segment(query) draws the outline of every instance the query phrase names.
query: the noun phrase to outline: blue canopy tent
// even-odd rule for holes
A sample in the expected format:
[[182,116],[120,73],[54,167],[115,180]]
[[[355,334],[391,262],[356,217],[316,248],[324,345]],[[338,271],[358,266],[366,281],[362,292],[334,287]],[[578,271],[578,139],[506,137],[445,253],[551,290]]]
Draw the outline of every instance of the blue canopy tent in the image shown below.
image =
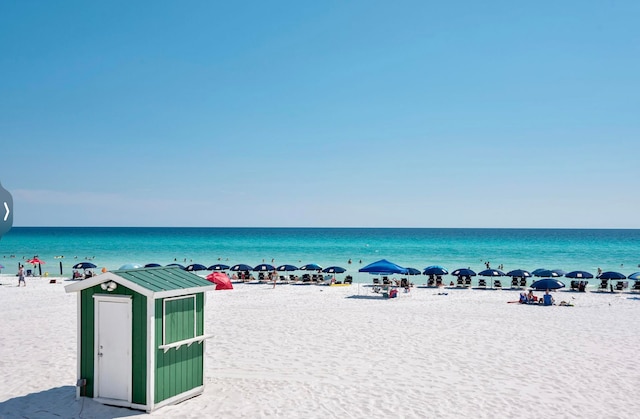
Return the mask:
[[358,270],[362,272],[381,275],[382,274],[407,274],[408,270],[407,269],[389,261],[385,259],[380,260],[372,263]]

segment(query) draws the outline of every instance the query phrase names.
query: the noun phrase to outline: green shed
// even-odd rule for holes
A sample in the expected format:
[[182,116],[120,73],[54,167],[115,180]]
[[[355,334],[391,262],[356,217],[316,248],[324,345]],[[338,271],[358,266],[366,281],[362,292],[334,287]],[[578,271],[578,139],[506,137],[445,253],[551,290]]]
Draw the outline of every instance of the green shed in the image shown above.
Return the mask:
[[152,268],[110,271],[66,286],[65,291],[78,293],[77,397],[90,397],[101,403],[144,410],[150,412],[162,406],[177,403],[202,393],[204,386],[204,366],[205,340],[212,336],[205,334],[204,325],[205,292],[215,289],[214,284],[194,274],[175,267]]

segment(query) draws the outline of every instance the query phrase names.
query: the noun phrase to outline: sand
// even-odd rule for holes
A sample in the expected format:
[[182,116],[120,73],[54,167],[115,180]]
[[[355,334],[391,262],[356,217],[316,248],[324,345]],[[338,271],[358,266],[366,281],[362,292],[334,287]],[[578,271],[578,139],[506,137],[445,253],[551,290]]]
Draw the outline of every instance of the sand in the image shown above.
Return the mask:
[[75,400],[76,362],[76,295],[64,293],[65,279],[49,285],[48,279],[27,279],[27,287],[16,287],[17,278],[3,275],[0,280],[0,418],[72,418],[129,417],[188,418],[214,417],[353,418],[423,417],[524,418],[535,417],[630,418],[639,416],[640,400],[633,394],[640,385],[640,370],[635,362],[640,340],[640,300],[636,294],[558,291],[554,297],[574,303],[573,307],[540,307],[506,303],[518,299],[519,291],[415,288],[395,299],[384,299],[365,286],[333,287],[290,285],[236,284],[234,290],[207,293],[206,330],[216,336],[207,341],[204,394],[176,405],[165,407],[151,413],[102,405],[88,398]]

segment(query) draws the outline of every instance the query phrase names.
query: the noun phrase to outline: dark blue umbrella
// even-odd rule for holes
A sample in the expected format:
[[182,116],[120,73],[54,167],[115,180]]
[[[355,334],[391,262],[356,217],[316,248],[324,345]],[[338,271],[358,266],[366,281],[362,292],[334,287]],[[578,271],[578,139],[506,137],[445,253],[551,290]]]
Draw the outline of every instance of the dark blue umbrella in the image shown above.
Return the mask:
[[323,269],[322,268],[320,265],[313,263],[309,263],[311,264],[307,264],[299,268],[301,270],[319,271]]
[[518,269],[510,271],[505,275],[511,277],[518,278],[522,278],[531,277],[531,273],[525,270],[521,269]]
[[531,284],[531,288],[538,290],[550,290],[564,288],[565,284],[558,280],[550,278],[545,278],[535,281]]
[[425,268],[423,272],[424,275],[445,275],[449,273],[445,268],[439,265],[433,265]]
[[146,268],[159,267],[161,267],[161,265],[157,263],[149,263],[143,266]]
[[250,266],[245,264],[238,264],[233,266],[229,269],[232,271],[249,271],[253,270],[253,267]]
[[174,263],[166,265],[168,267],[179,267],[179,268],[184,270],[186,268],[182,265],[177,263]]
[[619,280],[626,279],[626,276],[621,273],[612,271],[606,271],[608,272],[604,272],[597,276],[598,279],[609,280]]
[[553,277],[560,277],[566,274],[566,272],[559,269],[555,269],[551,270],[538,270],[537,273],[534,273],[535,276],[540,277],[548,278]]
[[407,275],[420,275],[421,273],[421,271],[415,268],[408,267],[407,270]]
[[535,270],[530,273],[534,276],[539,276],[539,273],[545,271],[549,270],[545,268],[539,268]]
[[264,272],[271,271],[275,271],[275,267],[273,265],[267,264],[262,264],[255,266],[253,269],[253,271],[260,271]]
[[451,275],[456,276],[476,276],[476,274],[473,270],[464,268],[460,268],[462,269],[458,269],[452,272]]
[[277,271],[294,271],[298,270],[298,267],[288,264],[283,264],[285,265],[281,265],[276,268]]
[[197,264],[196,262],[196,264],[192,264],[188,265],[185,269],[187,271],[202,271],[207,270],[207,267],[201,264]]
[[346,269],[338,266],[332,266],[322,270],[322,272],[327,273],[335,273],[340,274],[346,272]]
[[396,264],[388,261],[385,258],[380,260],[372,263],[360,269],[359,268],[359,272],[364,272],[372,274],[377,274],[381,275],[388,274],[407,274],[407,269]]
[[584,271],[573,271],[564,275],[565,277],[575,279],[589,279],[594,277],[591,273]]
[[483,276],[495,277],[498,276],[505,276],[505,273],[499,270],[495,269],[486,269],[478,273],[478,275]]
[[74,265],[73,265],[72,269],[94,269],[98,267],[94,264],[89,262],[81,262]]
[[635,280],[640,280],[640,272],[636,272],[628,276],[628,279]]
[[231,268],[227,265],[223,264],[216,264],[208,267],[207,270],[214,271],[221,271],[230,269]]

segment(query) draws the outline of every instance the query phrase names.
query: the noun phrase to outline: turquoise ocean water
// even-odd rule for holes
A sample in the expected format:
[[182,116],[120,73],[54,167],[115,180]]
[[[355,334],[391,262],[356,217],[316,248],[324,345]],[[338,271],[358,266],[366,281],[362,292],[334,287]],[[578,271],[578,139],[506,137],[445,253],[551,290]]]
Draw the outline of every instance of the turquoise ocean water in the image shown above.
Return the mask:
[[18,263],[36,255],[46,262],[41,268],[52,275],[60,275],[59,263],[63,264],[63,275],[69,276],[73,264],[88,258],[100,268],[115,269],[126,263],[144,264],[153,262],[163,264],[178,262],[182,264],[199,263],[208,266],[220,262],[230,265],[245,263],[252,266],[263,263],[303,265],[309,263],[317,263],[324,267],[335,265],[345,267],[357,282],[370,282],[370,277],[356,272],[362,266],[383,258],[404,266],[422,270],[432,264],[444,265],[449,271],[467,266],[477,271],[485,268],[484,262],[489,261],[494,268],[503,265],[504,271],[520,268],[532,270],[542,267],[551,269],[586,270],[595,274],[598,269],[620,271],[626,275],[640,270],[640,230],[544,229],[452,229],[370,228],[159,228],[15,227],[0,240],[0,264],[4,265],[3,274],[16,273]]

